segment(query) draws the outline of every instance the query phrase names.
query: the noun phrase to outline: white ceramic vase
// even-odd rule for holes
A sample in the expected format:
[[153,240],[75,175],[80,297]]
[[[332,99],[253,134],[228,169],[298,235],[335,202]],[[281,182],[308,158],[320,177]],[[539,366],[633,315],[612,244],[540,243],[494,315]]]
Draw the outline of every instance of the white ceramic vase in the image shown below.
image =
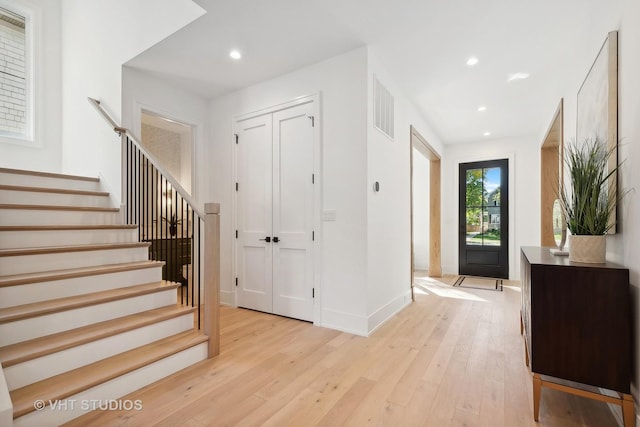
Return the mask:
[[590,263],[606,263],[606,235],[570,235],[569,240],[569,260],[573,262]]

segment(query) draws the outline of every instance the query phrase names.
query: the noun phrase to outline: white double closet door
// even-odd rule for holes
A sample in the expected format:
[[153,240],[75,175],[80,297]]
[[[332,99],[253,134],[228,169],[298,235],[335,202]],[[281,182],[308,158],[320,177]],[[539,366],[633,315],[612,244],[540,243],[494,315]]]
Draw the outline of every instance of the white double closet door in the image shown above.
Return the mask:
[[313,230],[314,196],[313,157],[314,151],[313,102],[236,122],[237,143],[236,147],[237,199],[237,228],[236,251],[237,292],[238,306],[309,321],[313,321],[314,234]]

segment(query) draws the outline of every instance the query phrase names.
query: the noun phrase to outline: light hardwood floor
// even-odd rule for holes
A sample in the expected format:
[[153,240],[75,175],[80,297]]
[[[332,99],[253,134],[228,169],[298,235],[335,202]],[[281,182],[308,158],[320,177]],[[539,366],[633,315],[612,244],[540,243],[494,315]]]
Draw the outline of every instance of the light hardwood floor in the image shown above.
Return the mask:
[[547,389],[543,389],[539,423],[534,423],[532,415],[532,378],[524,362],[523,342],[519,330],[520,291],[517,283],[505,283],[504,292],[455,288],[428,278],[416,278],[416,301],[366,338],[314,326],[308,323],[247,310],[224,307],[221,314],[221,354],[215,359],[202,362],[126,397],[143,401],[143,410],[95,412],[71,422],[71,426],[105,425],[112,426],[279,426],[288,425],[307,426],[370,425],[393,426],[538,426],[542,427],[561,426],[616,426],[617,422],[605,404]]

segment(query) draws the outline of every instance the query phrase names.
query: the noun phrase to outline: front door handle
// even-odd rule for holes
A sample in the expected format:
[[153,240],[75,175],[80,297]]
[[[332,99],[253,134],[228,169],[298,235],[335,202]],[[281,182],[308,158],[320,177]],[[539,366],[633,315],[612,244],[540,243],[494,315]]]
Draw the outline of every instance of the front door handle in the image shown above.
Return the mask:
[[[267,237],[263,239],[259,239],[260,241],[264,241],[268,243],[271,242],[271,238],[272,237],[268,236]],[[275,239],[274,240],[275,242]]]

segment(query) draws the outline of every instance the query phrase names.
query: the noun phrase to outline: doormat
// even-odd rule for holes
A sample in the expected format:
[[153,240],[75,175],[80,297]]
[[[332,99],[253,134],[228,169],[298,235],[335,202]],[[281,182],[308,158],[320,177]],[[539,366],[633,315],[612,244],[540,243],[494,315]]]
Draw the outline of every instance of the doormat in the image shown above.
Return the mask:
[[459,276],[456,280],[453,285],[455,287],[469,288],[476,289],[488,290],[497,291],[503,291],[503,279],[496,279],[479,277],[467,276]]

